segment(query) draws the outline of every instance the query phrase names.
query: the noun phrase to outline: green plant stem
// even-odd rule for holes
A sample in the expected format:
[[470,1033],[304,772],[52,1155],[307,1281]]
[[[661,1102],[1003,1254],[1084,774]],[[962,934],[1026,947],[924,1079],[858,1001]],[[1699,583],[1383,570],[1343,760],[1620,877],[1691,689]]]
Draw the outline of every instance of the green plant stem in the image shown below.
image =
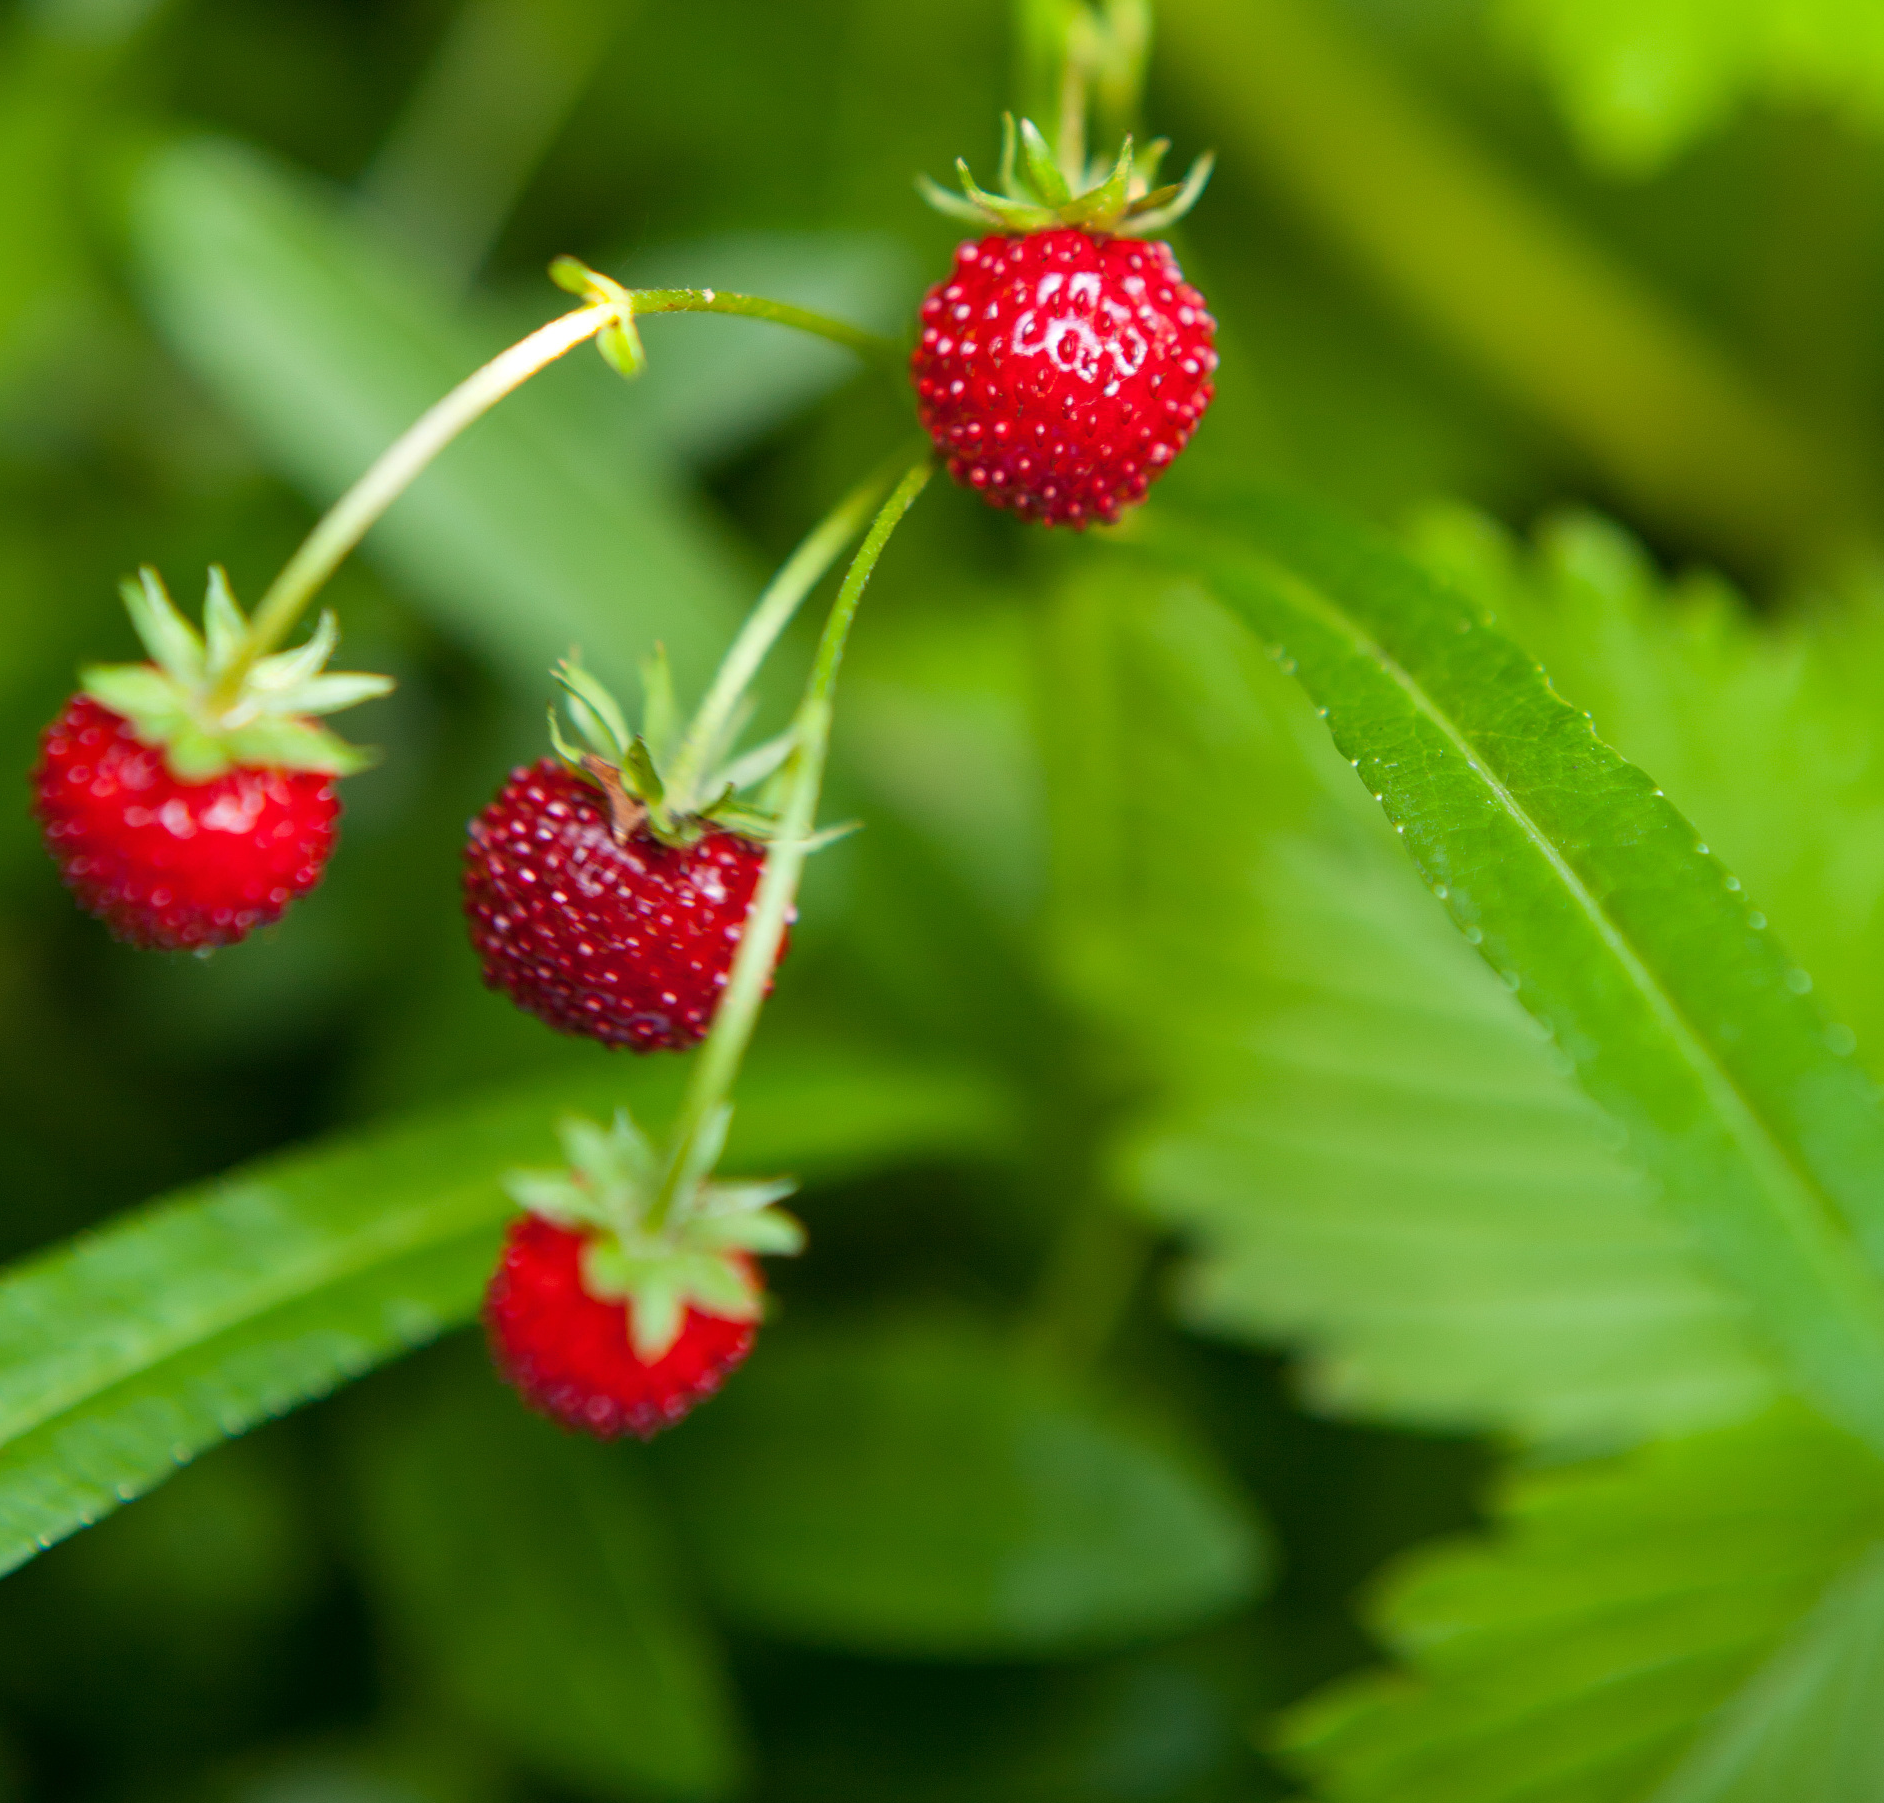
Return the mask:
[[666,787],[678,806],[686,806],[719,747],[743,696],[771,648],[807,596],[872,515],[890,482],[907,459],[900,452],[894,465],[861,482],[799,545],[760,597],[722,661],[713,682],[667,772]]
[[317,592],[395,500],[458,435],[531,377],[623,316],[678,311],[716,312],[766,319],[834,341],[868,356],[900,362],[903,352],[889,340],[788,303],[709,290],[615,290],[622,298],[591,304],[549,322],[474,372],[415,422],[325,514],[266,591],[253,616],[246,655],[234,664],[223,684],[223,698],[233,698],[253,662],[280,644]]
[[283,640],[309,602],[376,521],[447,445],[491,408],[541,370],[593,336],[617,316],[613,305],[589,305],[549,322],[474,372],[417,420],[324,515],[263,596],[252,619],[248,654],[231,672],[224,685],[232,695],[251,664]]
[[647,1216],[648,1231],[658,1232],[669,1222],[699,1137],[727,1102],[760,1013],[801,875],[818,803],[828,747],[833,693],[847,638],[864,590],[891,535],[933,474],[933,457],[925,450],[882,504],[851,563],[826,622],[793,728],[797,742],[787,769],[785,800],[776,836],[771,843],[723,997],[690,1073],[688,1088],[674,1126],[662,1188]]
[[901,368],[907,356],[906,348],[889,338],[789,303],[711,289],[649,289],[629,291],[634,317],[667,312],[707,312],[763,319],[828,339],[873,360]]

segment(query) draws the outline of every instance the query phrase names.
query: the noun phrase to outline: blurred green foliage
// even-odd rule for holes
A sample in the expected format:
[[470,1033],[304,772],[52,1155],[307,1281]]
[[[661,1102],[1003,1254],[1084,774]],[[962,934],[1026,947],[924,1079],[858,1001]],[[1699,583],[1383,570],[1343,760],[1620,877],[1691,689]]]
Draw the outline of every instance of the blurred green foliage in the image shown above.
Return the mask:
[[[649,375],[631,390],[584,355],[505,404],[416,486],[333,585],[352,667],[393,670],[401,688],[357,717],[386,762],[348,785],[343,848],[324,887],[277,928],[208,962],[128,953],[70,910],[21,807],[0,811],[0,1085],[7,1254],[36,1252],[157,1194],[180,1206],[29,1269],[0,1303],[0,1520],[12,1562],[178,1474],[0,1585],[0,1798],[442,1803],[653,1797],[1207,1803],[1284,1795],[1304,1770],[1335,1798],[1710,1803],[1860,1795],[1880,1614],[1876,1461],[1814,1422],[1766,1411],[1786,1381],[1748,1312],[1433,901],[1304,700],[1197,582],[1045,539],[940,488],[909,519],[876,578],[845,673],[828,815],[868,827],[818,858],[742,1105],[735,1156],[804,1174],[811,1253],[775,1274],[779,1311],[729,1392],[653,1449],[578,1446],[521,1414],[462,1334],[291,1418],[194,1455],[468,1316],[502,1207],[497,1171],[541,1158],[559,1108],[665,1107],[677,1076],[556,1039],[479,988],[455,902],[462,825],[511,764],[539,753],[546,666],[572,643],[620,680],[655,637],[695,686],[766,570],[907,425],[905,399],[840,353],[743,320],[648,320]],[[1861,1046],[1884,1031],[1875,937],[1884,888],[1876,543],[1884,301],[1874,19],[1854,5],[1572,6],[1532,0],[1166,0],[1151,68],[1150,123],[1221,169],[1178,247],[1221,320],[1220,396],[1169,496],[1251,478],[1311,491],[1388,529],[1504,624],[1725,856]],[[1005,0],[711,0],[15,0],[0,17],[0,734],[18,771],[82,660],[130,655],[115,580],[148,560],[185,595],[212,560],[253,600],[321,506],[445,386],[559,305],[541,270],[564,251],[628,279],[753,289],[897,332],[956,235],[914,200],[911,175],[992,154],[997,114],[1039,71]],[[1386,1559],[1485,1512],[1506,1537],[1419,1555],[1363,1624],[1355,1593]],[[1672,1437],[1592,1467],[1479,1486],[1512,1447],[1558,1460]],[[1417,1675],[1355,1679],[1272,1718],[1386,1646]]]

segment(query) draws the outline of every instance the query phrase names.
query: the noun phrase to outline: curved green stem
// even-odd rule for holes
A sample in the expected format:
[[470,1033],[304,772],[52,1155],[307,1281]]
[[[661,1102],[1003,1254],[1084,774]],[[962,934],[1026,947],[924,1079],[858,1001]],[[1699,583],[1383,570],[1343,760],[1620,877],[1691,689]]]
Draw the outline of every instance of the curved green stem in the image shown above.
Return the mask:
[[608,295],[546,324],[474,372],[415,422],[325,514],[261,598],[251,623],[247,649],[223,680],[221,698],[233,699],[252,664],[282,642],[310,601],[378,519],[443,449],[494,405],[554,361],[610,326],[630,326],[637,314],[686,311],[716,312],[765,319],[831,340],[874,359],[901,364],[903,349],[884,337],[787,303],[706,289],[623,290],[608,283]]
[[752,1036],[778,954],[807,853],[826,761],[834,688],[847,637],[864,590],[893,531],[933,474],[933,459],[926,450],[882,504],[847,573],[826,622],[794,726],[796,745],[789,763],[785,799],[777,834],[771,843],[727,985],[708,1034],[696,1058],[672,1136],[661,1190],[647,1216],[648,1230],[657,1232],[669,1222],[702,1136],[725,1105]]
[[686,807],[716,756],[723,750],[723,742],[741,701],[764,659],[805,598],[871,516],[891,480],[907,459],[901,452],[893,464],[859,484],[799,545],[760,597],[722,661],[711,686],[666,772],[665,785],[676,806]]
[[480,368],[421,416],[323,516],[265,593],[252,619],[247,652],[225,679],[224,687],[232,697],[251,664],[280,643],[317,591],[387,509],[448,444],[498,402],[551,363],[586,341],[616,318],[616,308],[599,304],[578,309],[546,324]]
[[634,316],[670,312],[710,312],[767,320],[828,339],[873,360],[886,362],[901,368],[908,354],[905,347],[886,337],[789,303],[711,289],[648,289],[627,291]]

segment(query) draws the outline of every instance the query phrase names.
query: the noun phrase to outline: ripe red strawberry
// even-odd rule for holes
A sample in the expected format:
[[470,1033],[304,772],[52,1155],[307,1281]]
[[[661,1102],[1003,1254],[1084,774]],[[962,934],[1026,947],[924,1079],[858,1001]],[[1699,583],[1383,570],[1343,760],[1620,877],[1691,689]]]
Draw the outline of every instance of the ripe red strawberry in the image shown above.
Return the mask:
[[1214,323],[1200,294],[1185,283],[1168,245],[1062,227],[986,238],[960,246],[950,278],[932,289],[922,307],[922,332],[910,362],[922,421],[957,479],[990,502],[1051,526],[1115,522],[1184,447],[1212,397]]
[[564,765],[546,758],[513,776],[471,827],[464,879],[465,908],[487,983],[554,1028],[638,1051],[683,1048],[700,1040],[710,1023],[738,946],[765,857],[761,847],[740,834],[711,828],[688,845],[665,844],[642,823],[626,829],[602,792]]
[[45,731],[30,782],[47,849],[79,902],[121,939],[144,948],[204,950],[238,941],[318,883],[333,847],[338,806],[333,777],[366,767],[372,760],[310,719],[390,690],[389,678],[322,670],[338,638],[332,615],[296,650],[269,654],[243,615],[220,568],[211,570],[202,632],[180,615],[155,571],[146,568],[122,590],[133,624],[151,656],[150,664],[88,667],[79,692]]
[[338,806],[333,779],[325,772],[237,765],[203,782],[182,782],[171,772],[162,749],[142,743],[129,722],[89,696],[79,693],[45,731],[32,777],[33,808],[62,877],[83,908],[104,920],[116,937],[145,948],[176,950],[226,945],[280,916],[287,903],[316,886],[332,850]]
[[[687,1304],[676,1338],[657,1357],[644,1361],[633,1345],[632,1299],[607,1300],[593,1295],[583,1280],[583,1256],[589,1236],[528,1213],[513,1224],[487,1294],[484,1315],[495,1359],[502,1373],[530,1406],[570,1427],[607,1439],[631,1433],[645,1439],[676,1422],[716,1389],[749,1353],[756,1337],[756,1320],[726,1318]],[[741,1252],[726,1255],[756,1292],[759,1281],[755,1264]]]

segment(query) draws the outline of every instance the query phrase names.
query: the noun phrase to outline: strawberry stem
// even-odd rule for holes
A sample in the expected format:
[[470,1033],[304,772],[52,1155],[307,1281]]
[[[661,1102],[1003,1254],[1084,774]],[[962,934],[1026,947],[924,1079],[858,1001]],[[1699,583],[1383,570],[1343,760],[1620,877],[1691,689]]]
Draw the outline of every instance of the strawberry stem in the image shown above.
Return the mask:
[[568,259],[558,260],[586,279],[590,304],[549,322],[474,372],[417,420],[323,516],[262,597],[251,622],[247,646],[227,672],[213,700],[227,706],[255,662],[281,643],[317,592],[389,507],[454,439],[516,388],[582,343],[601,334],[605,350],[613,339],[632,339],[636,314],[688,311],[724,313],[764,319],[825,338],[873,359],[900,363],[904,352],[891,340],[803,308],[768,299],[707,289],[625,290]]
[[875,511],[887,487],[906,462],[907,452],[899,452],[893,462],[861,483],[808,534],[763,592],[719,666],[714,681],[667,768],[667,786],[678,810],[697,811],[697,789],[727,749],[725,739],[747,689],[778,638],[810,592]]
[[697,1142],[726,1104],[761,1010],[806,856],[818,804],[828,745],[834,687],[848,634],[865,588],[891,535],[934,472],[933,458],[927,451],[907,470],[878,511],[847,572],[825,624],[793,729],[796,742],[787,767],[787,788],[776,837],[772,841],[727,984],[710,1029],[694,1062],[665,1165],[661,1188],[647,1216],[647,1230],[657,1233],[671,1222],[685,1179],[695,1167]]

